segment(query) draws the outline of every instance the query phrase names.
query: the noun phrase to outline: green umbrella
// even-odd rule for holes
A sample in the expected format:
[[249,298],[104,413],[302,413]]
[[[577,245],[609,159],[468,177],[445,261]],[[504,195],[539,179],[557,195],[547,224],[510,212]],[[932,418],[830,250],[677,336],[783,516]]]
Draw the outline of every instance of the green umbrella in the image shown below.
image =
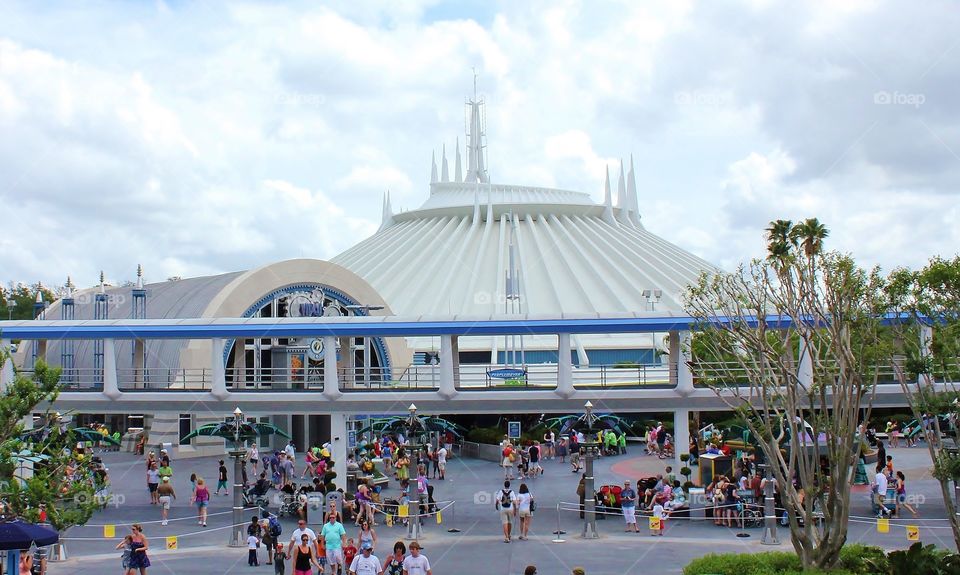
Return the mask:
[[[629,430],[631,426],[630,422],[616,415],[607,413],[595,414],[594,429],[607,428],[619,433]],[[558,427],[561,434],[568,432],[582,422],[585,426],[585,414],[578,415],[569,415],[547,419],[542,423],[549,428]]]
[[236,422],[232,420],[203,425],[182,437],[181,442],[200,436],[216,436],[232,441],[244,441],[251,440],[264,435],[279,435],[288,439],[292,437],[275,425],[269,423],[241,422],[238,431]]
[[96,430],[85,427],[78,427],[68,430],[68,431],[76,441],[102,442],[117,446],[121,444],[120,440],[109,435],[104,434]]
[[375,418],[365,427],[359,430],[357,434],[374,433],[378,435],[385,433],[402,433],[406,434],[412,431],[415,434],[434,432],[444,432],[449,431],[458,437],[465,431],[463,427],[442,418],[430,416],[416,416],[411,431],[410,416],[394,416],[383,418]]

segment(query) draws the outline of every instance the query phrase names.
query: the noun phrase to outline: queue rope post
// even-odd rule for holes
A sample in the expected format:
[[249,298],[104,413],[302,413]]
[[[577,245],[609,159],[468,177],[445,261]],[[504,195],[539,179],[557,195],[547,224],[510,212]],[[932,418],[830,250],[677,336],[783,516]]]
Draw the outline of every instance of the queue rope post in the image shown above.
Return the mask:
[[562,537],[566,532],[561,529],[560,524],[560,503],[558,502],[556,506],[557,525],[557,529],[553,532],[556,537],[551,542],[558,543],[562,543],[566,541]]
[[734,508],[737,509],[740,516],[740,529],[736,536],[736,537],[741,538],[748,538],[752,536],[745,531],[745,515],[746,515],[744,507],[742,503],[740,503]]
[[447,530],[449,534],[450,533],[459,533],[462,531],[455,526],[457,525],[456,518],[456,504],[455,506],[456,501],[452,501],[449,505],[451,509],[451,527]]

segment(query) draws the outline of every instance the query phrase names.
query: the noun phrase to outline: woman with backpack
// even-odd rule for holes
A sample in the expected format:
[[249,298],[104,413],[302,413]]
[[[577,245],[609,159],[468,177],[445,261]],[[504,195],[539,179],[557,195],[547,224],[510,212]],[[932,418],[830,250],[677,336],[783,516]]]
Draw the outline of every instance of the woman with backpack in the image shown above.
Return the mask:
[[502,457],[502,465],[504,469],[504,480],[510,480],[514,479],[514,464],[516,457],[514,449],[508,438],[503,442]]
[[282,533],[282,527],[277,518],[265,510],[262,514],[262,518],[260,524],[262,542],[268,551],[267,556],[267,565],[271,565],[274,555],[270,550],[274,550],[279,540],[279,537]]

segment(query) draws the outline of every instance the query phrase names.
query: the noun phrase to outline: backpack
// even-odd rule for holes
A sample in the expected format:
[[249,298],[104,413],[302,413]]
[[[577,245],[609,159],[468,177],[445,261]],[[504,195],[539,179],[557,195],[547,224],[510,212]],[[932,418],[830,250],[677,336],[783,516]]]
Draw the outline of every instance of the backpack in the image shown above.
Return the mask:
[[502,453],[503,457],[510,457],[512,454],[512,450],[509,446],[504,448]]
[[271,536],[275,539],[281,535],[282,531],[282,527],[281,525],[275,516],[271,515],[269,518],[269,526],[268,531]]
[[503,489],[505,490],[501,490],[500,504],[500,508],[504,509],[508,508],[512,506],[512,490]]

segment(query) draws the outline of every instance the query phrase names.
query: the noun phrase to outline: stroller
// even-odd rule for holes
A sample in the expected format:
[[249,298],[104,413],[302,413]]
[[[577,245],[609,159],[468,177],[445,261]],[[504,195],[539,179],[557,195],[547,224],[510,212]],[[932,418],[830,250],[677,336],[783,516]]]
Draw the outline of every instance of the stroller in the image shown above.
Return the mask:
[[242,493],[242,503],[244,508],[255,507],[262,509],[267,509],[269,502],[266,493],[263,493],[258,490],[255,484],[244,489]]

